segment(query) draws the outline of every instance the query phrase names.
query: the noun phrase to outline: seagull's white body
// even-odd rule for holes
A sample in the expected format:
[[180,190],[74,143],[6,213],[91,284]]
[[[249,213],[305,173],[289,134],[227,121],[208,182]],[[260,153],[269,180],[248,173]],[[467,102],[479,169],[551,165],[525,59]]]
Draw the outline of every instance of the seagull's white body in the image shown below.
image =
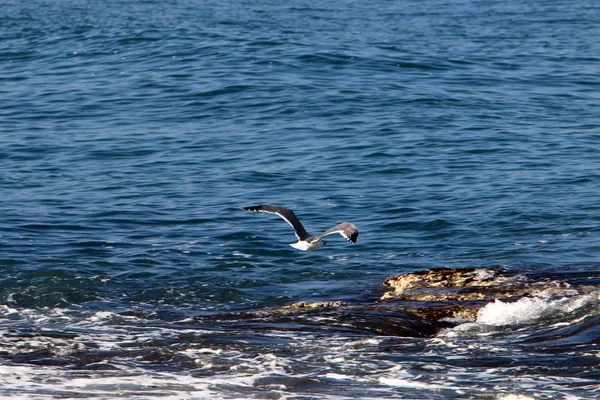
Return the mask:
[[290,246],[299,250],[308,251],[316,251],[326,243],[321,239],[318,239],[317,241],[311,242],[299,240],[297,242],[289,244]]
[[339,233],[351,243],[355,244],[358,236],[358,230],[355,225],[345,222],[337,225],[327,230],[322,234],[318,236],[312,236],[306,231],[294,213],[290,210],[284,207],[272,205],[262,205],[258,206],[244,207],[245,210],[269,213],[278,215],[286,221],[294,230],[298,241],[289,245],[292,247],[304,251],[313,251],[317,250],[327,243],[322,238],[327,235],[335,233]]

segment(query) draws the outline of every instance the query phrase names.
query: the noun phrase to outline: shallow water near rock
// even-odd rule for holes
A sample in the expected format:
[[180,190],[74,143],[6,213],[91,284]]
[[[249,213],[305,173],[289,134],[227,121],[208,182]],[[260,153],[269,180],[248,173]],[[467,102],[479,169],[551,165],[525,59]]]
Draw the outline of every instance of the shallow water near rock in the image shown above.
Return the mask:
[[[0,6],[0,392],[2,399],[102,398],[107,399],[273,398],[277,399],[396,398],[553,399],[598,397],[600,319],[597,288],[599,284],[600,88],[600,10],[594,1],[529,4],[521,2],[313,2],[150,1],[132,2],[73,0],[49,1],[5,2]],[[510,278],[510,286],[420,287],[397,291],[381,284],[390,277],[442,267],[467,268],[483,279],[498,270]],[[279,217],[241,210],[255,204],[279,204],[295,211],[309,232],[317,234],[342,221],[354,222],[360,232],[356,246],[337,235],[327,237],[327,245],[312,254],[291,249],[294,233]]]

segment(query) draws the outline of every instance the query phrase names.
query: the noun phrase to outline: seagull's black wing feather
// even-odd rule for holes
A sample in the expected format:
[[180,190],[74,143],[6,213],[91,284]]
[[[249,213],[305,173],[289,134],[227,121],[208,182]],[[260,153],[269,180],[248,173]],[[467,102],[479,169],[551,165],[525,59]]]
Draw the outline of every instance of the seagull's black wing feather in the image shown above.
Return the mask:
[[261,205],[257,206],[244,207],[243,209],[252,211],[276,214],[285,220],[288,224],[292,226],[295,231],[295,233],[299,240],[304,240],[310,236],[294,213],[290,210],[284,207],[272,205]]

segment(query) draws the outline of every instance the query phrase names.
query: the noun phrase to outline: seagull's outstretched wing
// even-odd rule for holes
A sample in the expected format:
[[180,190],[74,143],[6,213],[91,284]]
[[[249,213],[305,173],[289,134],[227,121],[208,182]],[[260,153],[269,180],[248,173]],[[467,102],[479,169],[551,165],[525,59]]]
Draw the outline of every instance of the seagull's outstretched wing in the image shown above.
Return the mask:
[[355,225],[347,222],[344,222],[331,228],[327,230],[319,236],[321,238],[327,235],[335,233],[339,233],[345,238],[352,243],[355,244],[357,240],[358,234],[358,230]]
[[296,237],[300,240],[304,240],[310,236],[294,213],[290,210],[284,207],[272,205],[261,205],[257,206],[244,207],[243,209],[252,211],[268,213],[279,215],[282,218],[290,225],[292,226],[295,232]]

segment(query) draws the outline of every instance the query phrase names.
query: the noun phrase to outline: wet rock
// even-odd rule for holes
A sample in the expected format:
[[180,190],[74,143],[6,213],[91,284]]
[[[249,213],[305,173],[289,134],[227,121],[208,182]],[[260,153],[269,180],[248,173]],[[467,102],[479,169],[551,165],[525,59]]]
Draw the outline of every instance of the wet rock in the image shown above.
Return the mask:
[[552,280],[536,281],[524,275],[510,274],[499,267],[493,267],[481,269],[471,268],[452,268],[444,267],[393,276],[384,280],[383,285],[392,289],[382,295],[381,300],[387,300],[396,299],[408,301],[443,302],[482,301],[489,301],[497,299],[507,299],[538,295],[543,292],[556,295],[571,295],[582,292],[574,289],[566,283]]
[[466,321],[472,321],[476,319],[478,312],[487,302],[475,301],[453,302],[435,301],[437,302],[427,301],[403,301],[396,300],[379,303],[379,308],[384,307],[388,309],[411,314],[423,319],[433,321],[438,321],[453,322],[454,325]]
[[442,329],[455,326],[466,321],[476,321],[479,310],[491,301],[498,299],[506,301],[516,300],[523,297],[564,297],[588,293],[596,289],[592,287],[574,287],[565,282],[547,277],[531,276],[511,273],[499,267],[481,268],[451,268],[445,267],[392,276],[382,283],[388,289],[379,300],[357,302],[349,304],[341,301],[309,302],[304,301],[281,307],[253,312],[215,315],[210,319],[231,323],[251,325],[257,329],[280,330],[313,330],[317,327],[324,330],[351,331],[409,337],[428,337],[436,334]]
[[472,268],[454,268],[444,267],[393,276],[384,280],[383,286],[392,288],[393,292],[386,292],[385,298],[392,298],[396,295],[401,295],[409,289],[420,288],[477,288],[501,285],[516,278],[499,274],[502,268],[494,267],[482,269]]
[[406,311],[387,309],[383,307],[350,307],[337,309],[335,321],[332,325],[342,327],[353,330],[374,333],[380,335],[411,337],[429,337],[439,333],[440,329],[452,327],[457,323],[443,320],[431,320],[412,313],[407,310]]

